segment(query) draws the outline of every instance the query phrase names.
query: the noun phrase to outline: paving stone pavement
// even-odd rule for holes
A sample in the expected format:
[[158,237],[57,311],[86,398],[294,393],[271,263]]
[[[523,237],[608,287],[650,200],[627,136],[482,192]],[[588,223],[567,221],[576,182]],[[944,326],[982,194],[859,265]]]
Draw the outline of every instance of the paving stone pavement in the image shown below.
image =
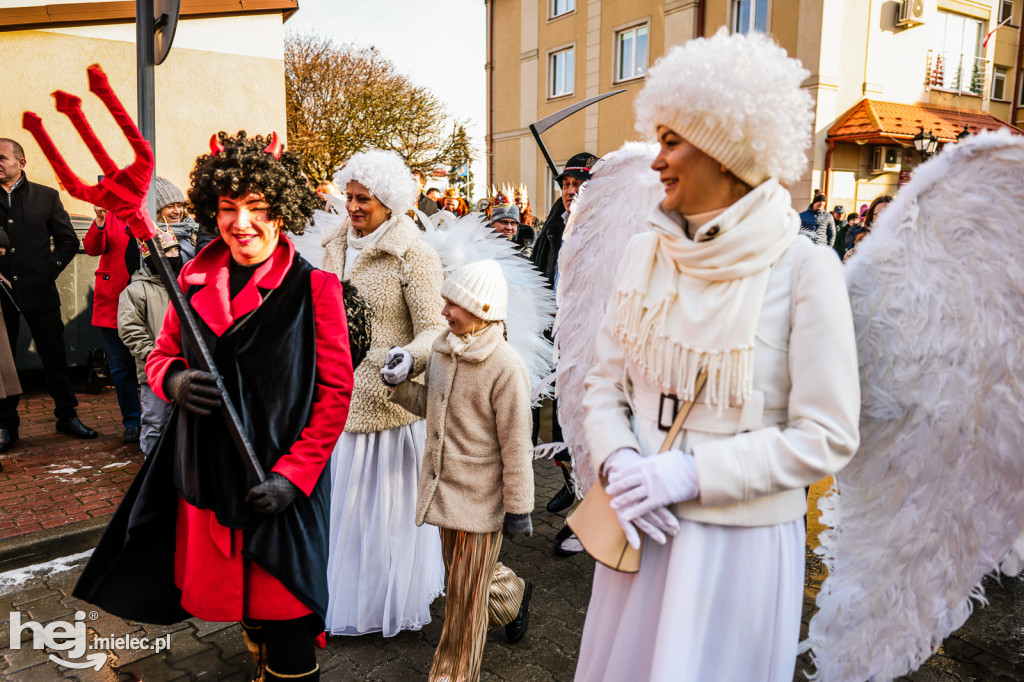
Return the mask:
[[[168,627],[156,627],[120,620],[69,596],[83,560],[78,559],[71,570],[35,577],[14,588],[0,586],[0,679],[4,682],[43,682],[67,680],[115,682],[197,680],[246,681],[252,668],[237,624],[191,620]],[[593,573],[593,562],[584,555],[558,560],[550,551],[563,517],[537,511],[534,515],[535,534],[529,538],[504,543],[501,560],[534,583],[529,632],[519,644],[509,645],[500,629],[490,632],[483,662],[483,681],[572,681]],[[909,679],[914,682],[1024,680],[1024,580],[1016,578],[985,582],[989,606],[977,609],[966,626],[945,641],[939,653]],[[432,607],[433,620],[418,632],[404,632],[390,639],[374,635],[352,638],[330,638],[326,648],[317,653],[324,681],[400,681],[425,679],[442,627],[443,599]],[[24,630],[18,650],[10,646],[11,614],[45,624],[58,620],[72,621],[80,609],[90,644],[97,637],[171,638],[166,651],[132,650],[123,645],[87,651],[109,657],[99,670],[62,668],[47,658],[48,652],[72,660],[71,652],[35,651],[30,632]],[[561,477],[552,463],[540,462],[535,465],[539,511],[561,484]],[[813,599],[824,571],[816,557],[809,553],[804,610],[804,626],[814,611]],[[795,680],[802,680],[810,662],[804,656],[798,663]],[[812,513],[809,528],[810,547],[818,530]]]

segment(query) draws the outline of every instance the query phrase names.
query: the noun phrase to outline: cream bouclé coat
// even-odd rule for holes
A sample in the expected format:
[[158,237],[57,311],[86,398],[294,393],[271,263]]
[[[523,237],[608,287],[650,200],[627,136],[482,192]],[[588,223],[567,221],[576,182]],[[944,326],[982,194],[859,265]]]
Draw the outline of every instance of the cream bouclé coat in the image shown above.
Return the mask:
[[[840,470],[854,454],[859,442],[860,387],[852,316],[841,263],[833,251],[799,235],[772,269],[755,337],[753,395],[741,406],[717,410],[698,399],[673,447],[693,453],[697,467],[700,498],[672,507],[678,517],[705,523],[741,526],[759,526],[792,522],[807,513],[804,487]],[[661,390],[625,357],[612,329],[610,313],[603,322],[595,347],[595,365],[587,379],[585,431],[597,473],[606,458],[618,448],[634,448],[645,456],[656,456],[665,434],[657,426]],[[651,239],[650,233],[633,239]]]
[[534,499],[529,375],[525,363],[503,337],[503,324],[492,324],[459,356],[453,357],[447,331],[435,339],[426,374],[426,385],[405,381],[394,389],[391,399],[427,419],[427,440],[419,488],[416,523],[476,533],[488,533],[502,530],[504,513],[521,514],[532,512]]
[[[414,366],[410,376],[415,377],[425,369],[432,340],[447,326],[441,314],[443,303],[440,293],[442,278],[441,262],[435,250],[420,238],[420,232],[411,219],[402,214],[379,241],[363,248],[348,278],[372,310],[371,346],[365,358],[355,371],[352,401],[344,431],[361,433],[381,431],[412,423],[420,418],[388,400],[389,392],[380,375],[388,350],[393,346],[401,346],[413,356]],[[346,218],[334,234],[325,239],[323,269],[343,278],[350,221]]]

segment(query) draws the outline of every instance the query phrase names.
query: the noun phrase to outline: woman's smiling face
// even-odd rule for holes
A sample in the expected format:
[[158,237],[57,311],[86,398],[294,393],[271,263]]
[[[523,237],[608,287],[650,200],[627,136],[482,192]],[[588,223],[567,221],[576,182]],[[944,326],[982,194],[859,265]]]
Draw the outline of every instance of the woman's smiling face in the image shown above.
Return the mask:
[[221,196],[218,201],[217,220],[220,235],[229,247],[233,260],[241,265],[253,265],[261,263],[269,258],[278,244],[281,226],[284,222],[280,219],[271,219],[268,214],[269,206],[262,193],[252,192],[236,198]]
[[675,211],[685,215],[693,215],[725,207],[733,203],[732,192],[734,184],[729,173],[724,172],[720,163],[691,144],[681,136],[666,126],[659,124],[657,131],[660,150],[651,166],[659,175],[666,194],[661,205],[664,210]]
[[370,193],[368,189],[360,183],[353,180],[348,183],[346,190],[346,208],[353,228],[358,234],[365,235],[371,233],[388,219],[389,209]]

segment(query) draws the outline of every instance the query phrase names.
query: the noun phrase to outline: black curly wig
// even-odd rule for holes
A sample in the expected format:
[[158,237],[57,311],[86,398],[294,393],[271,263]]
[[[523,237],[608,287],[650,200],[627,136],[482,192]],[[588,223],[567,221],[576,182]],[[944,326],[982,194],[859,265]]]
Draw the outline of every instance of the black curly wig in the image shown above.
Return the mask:
[[234,199],[252,192],[262,193],[269,206],[268,214],[271,219],[282,219],[284,230],[301,235],[316,209],[322,206],[322,201],[309,186],[301,170],[301,158],[297,155],[284,150],[278,159],[263,150],[270,144],[270,137],[257,136],[249,138],[244,130],[233,137],[222,131],[217,136],[224,149],[218,153],[205,154],[199,157],[190,175],[191,184],[188,193],[191,210],[197,223],[208,231],[218,235],[217,210],[220,197],[228,196]]

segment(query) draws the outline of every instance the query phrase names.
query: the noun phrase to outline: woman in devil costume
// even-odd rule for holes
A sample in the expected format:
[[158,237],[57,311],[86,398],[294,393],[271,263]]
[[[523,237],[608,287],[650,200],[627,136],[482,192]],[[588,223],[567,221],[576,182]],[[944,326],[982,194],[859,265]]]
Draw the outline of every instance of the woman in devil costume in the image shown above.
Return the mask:
[[199,320],[199,328],[266,478],[253,480],[233,442],[218,406],[223,402],[214,375],[195,368],[196,351],[182,333],[178,315],[171,307],[146,368],[154,392],[176,406],[152,457],[143,466],[81,578],[74,594],[124,618],[165,624],[191,616],[214,621],[241,620],[257,665],[257,679],[318,680],[314,640],[322,632],[327,602],[326,573],[330,479],[326,463],[346,421],[353,380],[341,286],[336,276],[312,269],[281,231],[301,233],[320,201],[301,178],[298,156],[281,151],[276,136],[270,141],[240,133],[232,138],[221,132],[211,143],[212,153],[198,158],[188,195],[200,225],[220,236],[183,268],[178,281]]

